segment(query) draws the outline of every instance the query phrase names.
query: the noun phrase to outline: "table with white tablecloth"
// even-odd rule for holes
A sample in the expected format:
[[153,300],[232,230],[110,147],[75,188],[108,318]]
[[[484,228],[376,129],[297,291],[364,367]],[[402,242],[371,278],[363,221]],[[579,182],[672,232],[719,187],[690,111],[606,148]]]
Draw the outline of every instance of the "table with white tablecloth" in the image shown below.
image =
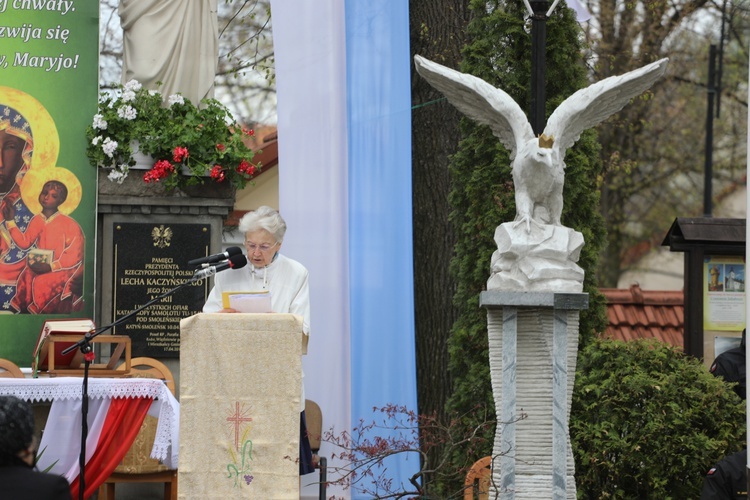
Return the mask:
[[[89,478],[89,468],[98,469],[100,460],[119,462],[132,440],[119,453],[117,440],[126,440],[137,433],[146,411],[158,419],[156,439],[150,456],[163,462],[171,468],[177,468],[179,444],[179,404],[162,380],[142,378],[88,378],[88,411],[87,416],[88,430],[86,444],[86,492],[98,486],[99,477]],[[38,468],[65,476],[74,487],[80,473],[79,460],[81,446],[83,378],[79,377],[23,378],[0,378],[0,394],[12,395],[31,402],[51,402],[50,411],[39,447]],[[128,437],[120,438],[123,432]],[[129,420],[135,415],[136,421]]]

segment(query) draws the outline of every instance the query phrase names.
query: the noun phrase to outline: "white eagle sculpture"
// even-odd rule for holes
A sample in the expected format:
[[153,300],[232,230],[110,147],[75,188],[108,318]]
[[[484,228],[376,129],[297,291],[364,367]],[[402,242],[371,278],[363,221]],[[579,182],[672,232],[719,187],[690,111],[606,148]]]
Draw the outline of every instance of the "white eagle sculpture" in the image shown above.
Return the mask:
[[563,204],[564,160],[566,152],[579,138],[583,131],[595,126],[623,108],[633,98],[650,88],[664,73],[668,62],[666,58],[620,76],[609,77],[572,94],[552,113],[542,134],[536,138],[524,112],[507,93],[472,75],[456,71],[417,55],[415,55],[416,70],[435,88],[444,94],[450,103],[468,117],[491,128],[492,132],[509,151],[512,164],[512,174],[515,190],[516,212],[516,226],[525,223],[528,233],[532,222],[536,225],[550,224],[559,226]]

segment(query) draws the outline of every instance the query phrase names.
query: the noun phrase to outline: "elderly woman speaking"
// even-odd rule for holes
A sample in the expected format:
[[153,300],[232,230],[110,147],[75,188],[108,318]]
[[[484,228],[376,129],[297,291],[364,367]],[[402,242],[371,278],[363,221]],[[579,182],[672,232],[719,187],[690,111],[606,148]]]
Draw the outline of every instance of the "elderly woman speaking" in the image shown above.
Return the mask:
[[[207,313],[237,311],[223,308],[222,292],[247,292],[268,290],[270,294],[272,312],[297,314],[303,318],[303,331],[306,340],[310,330],[310,314],[308,276],[308,271],[302,264],[279,253],[286,230],[286,224],[278,211],[266,206],[262,206],[244,215],[239,222],[239,229],[244,235],[244,243],[250,265],[228,272],[216,274],[214,278],[214,286],[202,310]],[[306,474],[314,471],[304,415],[304,385],[301,402],[300,474]]]

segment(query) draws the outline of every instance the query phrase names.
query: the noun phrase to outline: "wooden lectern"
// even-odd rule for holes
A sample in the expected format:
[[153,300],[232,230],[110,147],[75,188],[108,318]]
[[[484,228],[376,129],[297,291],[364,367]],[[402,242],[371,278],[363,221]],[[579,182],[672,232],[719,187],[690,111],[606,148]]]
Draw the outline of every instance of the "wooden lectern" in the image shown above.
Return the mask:
[[203,314],[195,315],[181,321],[180,368],[180,451],[178,473],[178,498],[247,498],[280,499],[299,498],[298,464],[301,386],[302,318],[291,314]]

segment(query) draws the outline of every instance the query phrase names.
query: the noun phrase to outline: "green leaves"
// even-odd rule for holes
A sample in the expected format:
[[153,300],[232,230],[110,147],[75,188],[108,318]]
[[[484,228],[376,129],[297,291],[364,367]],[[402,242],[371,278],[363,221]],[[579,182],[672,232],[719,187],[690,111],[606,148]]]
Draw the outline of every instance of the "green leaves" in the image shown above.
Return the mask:
[[580,353],[570,421],[570,431],[576,463],[576,480],[580,498],[698,498],[705,472],[719,459],[743,447],[745,418],[744,405],[725,382],[711,375],[700,361],[685,355],[673,347],[651,340],[625,342],[606,340],[596,340]]
[[133,146],[137,141],[139,152],[152,157],[155,167],[144,175],[144,182],[161,182],[169,189],[203,183],[205,178],[218,183],[225,182],[241,190],[260,168],[251,163],[255,153],[245,145],[244,140],[251,132],[243,130],[226,107],[214,99],[203,99],[198,107],[178,94],[164,98],[160,92],[144,88],[137,81],[133,80],[120,88],[119,92],[113,94],[103,93],[100,98],[99,110],[87,130],[87,155],[92,165],[110,170],[109,179],[120,183],[128,174],[129,167],[135,165]]

